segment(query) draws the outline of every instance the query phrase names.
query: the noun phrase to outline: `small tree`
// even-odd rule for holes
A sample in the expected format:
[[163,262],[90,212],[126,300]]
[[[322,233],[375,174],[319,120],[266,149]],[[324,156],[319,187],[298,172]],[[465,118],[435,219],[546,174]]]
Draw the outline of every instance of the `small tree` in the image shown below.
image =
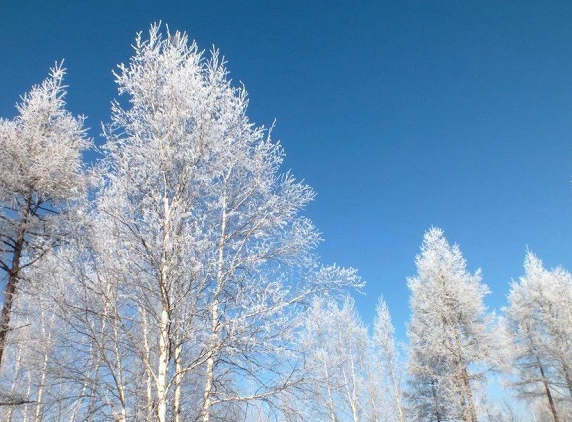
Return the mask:
[[375,350],[381,359],[381,367],[383,371],[382,377],[387,381],[394,403],[394,411],[397,421],[401,422],[405,422],[404,408],[402,402],[403,395],[400,357],[395,338],[395,331],[388,308],[381,296],[376,307],[376,316],[374,321],[373,338],[373,343],[375,346]]

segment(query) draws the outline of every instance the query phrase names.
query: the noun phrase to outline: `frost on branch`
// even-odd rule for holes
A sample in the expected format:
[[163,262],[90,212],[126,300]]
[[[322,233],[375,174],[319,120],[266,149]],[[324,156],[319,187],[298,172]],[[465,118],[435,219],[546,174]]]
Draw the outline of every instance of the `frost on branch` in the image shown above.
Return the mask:
[[78,302],[62,311],[77,331],[89,333],[90,347],[82,349],[72,366],[89,367],[112,375],[94,381],[107,398],[95,397],[99,417],[132,420],[136,414],[147,420],[195,420],[210,421],[222,418],[230,409],[237,412],[255,408],[280,409],[280,398],[301,383],[293,344],[299,325],[300,313],[313,296],[355,287],[361,284],[354,270],[321,266],[315,250],[321,239],[312,222],[301,213],[314,196],[312,188],[280,170],[284,156],[281,146],[270,138],[269,130],[251,123],[246,114],[248,102],[245,88],[231,83],[223,60],[216,49],[207,57],[180,32],[162,34],[158,25],[153,25],[146,40],[140,33],[135,42],[133,58],[115,72],[120,98],[112,106],[111,123],[105,127],[103,179],[83,242],[77,253],[75,275],[69,287]]
[[65,72],[61,64],[51,69],[49,77],[41,84],[33,87],[30,92],[24,95],[17,107],[18,115],[12,120],[0,119],[0,269],[7,279],[0,325],[0,366],[2,361],[6,337],[9,331],[12,303],[17,297],[17,286],[26,268],[34,264],[55,246],[72,230],[68,217],[69,211],[76,209],[86,192],[86,186],[81,153],[91,144],[85,133],[83,117],[75,117],[65,109],[65,86],[61,83]]
[[488,287],[482,283],[480,269],[473,274],[467,271],[466,264],[458,245],[449,245],[441,229],[431,228],[424,235],[421,251],[416,260],[418,275],[409,279],[411,318],[408,328],[411,352],[408,367],[411,378],[411,405],[418,420],[438,420],[457,419],[469,422],[476,422],[478,413],[478,393],[486,372],[494,366],[494,354],[495,336],[492,330],[492,316],[487,315],[483,300],[489,292]]

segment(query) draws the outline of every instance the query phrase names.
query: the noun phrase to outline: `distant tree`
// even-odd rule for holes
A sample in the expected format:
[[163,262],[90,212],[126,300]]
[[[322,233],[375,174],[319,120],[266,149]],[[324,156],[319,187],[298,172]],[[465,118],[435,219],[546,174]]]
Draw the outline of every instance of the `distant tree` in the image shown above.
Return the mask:
[[[369,372],[370,348],[367,330],[356,311],[354,301],[347,297],[342,303],[329,299],[316,299],[306,315],[302,344],[309,371],[306,382],[310,385],[312,393],[311,399],[299,403],[300,408],[306,406],[307,413],[304,420],[316,420],[332,422],[372,420],[383,420],[371,405],[370,395],[372,391],[369,387],[370,376],[378,375]],[[372,403],[381,406],[381,403]]]
[[560,267],[550,271],[544,268],[541,260],[529,251],[524,262],[525,275],[511,285],[509,297],[509,305],[505,310],[507,331],[513,343],[511,348],[512,364],[517,380],[514,384],[521,396],[530,399],[544,397],[552,418],[556,422],[560,421],[558,404],[565,390],[568,404],[572,398],[572,275]]
[[70,232],[68,215],[85,195],[86,184],[83,172],[82,152],[91,145],[85,131],[83,117],[75,117],[65,109],[65,87],[62,82],[66,70],[60,64],[52,68],[49,77],[41,84],[32,88],[17,105],[18,115],[12,120],[0,119],[0,267],[6,281],[2,311],[0,318],[0,366],[3,360],[7,336],[11,329],[11,316],[13,304],[18,294],[18,285],[26,268],[35,264]]
[[394,413],[397,421],[404,422],[405,418],[403,402],[402,373],[401,362],[395,339],[395,331],[388,308],[381,296],[376,307],[376,315],[373,328],[373,337],[374,351],[380,358],[381,368],[383,373],[379,375],[387,381],[394,403]]
[[408,366],[412,389],[410,393],[415,419],[421,421],[459,419],[468,422],[476,422],[478,417],[476,395],[477,382],[483,381],[484,374],[491,368],[495,340],[492,330],[492,319],[486,312],[482,299],[490,291],[481,281],[480,270],[471,275],[466,268],[466,263],[457,244],[450,247],[441,229],[432,228],[424,234],[420,255],[416,257],[417,276],[409,279],[411,318],[408,328],[411,352]]

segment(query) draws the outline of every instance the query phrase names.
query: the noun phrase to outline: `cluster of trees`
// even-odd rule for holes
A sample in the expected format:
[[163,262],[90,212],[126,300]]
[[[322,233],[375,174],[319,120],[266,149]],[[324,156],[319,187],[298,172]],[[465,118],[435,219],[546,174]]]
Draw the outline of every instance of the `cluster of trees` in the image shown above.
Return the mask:
[[[137,35],[132,59],[114,73],[121,98],[113,103],[100,160],[87,165],[82,155],[94,147],[81,118],[65,109],[64,68],[56,65],[47,79],[21,98],[16,118],[0,120],[0,268],[5,287],[0,324],[0,419],[8,421],[327,421],[331,422],[564,421],[572,419],[572,276],[562,268],[547,270],[531,251],[526,255],[524,276],[512,285],[508,306],[499,318],[482,304],[488,290],[479,273],[469,273],[458,245],[450,245],[439,228],[426,232],[417,262],[418,275],[409,279],[411,316],[407,347],[396,340],[388,307],[380,297],[373,327],[364,325],[349,295],[364,285],[354,269],[322,265],[315,251],[321,236],[301,211],[314,195],[311,188],[280,169],[284,154],[279,144],[270,139],[271,130],[251,124],[246,114],[248,100],[244,88],[231,85],[224,61],[215,50],[207,57],[181,32],[163,34],[155,24],[146,38]],[[499,402],[489,390],[493,379],[521,401]]]

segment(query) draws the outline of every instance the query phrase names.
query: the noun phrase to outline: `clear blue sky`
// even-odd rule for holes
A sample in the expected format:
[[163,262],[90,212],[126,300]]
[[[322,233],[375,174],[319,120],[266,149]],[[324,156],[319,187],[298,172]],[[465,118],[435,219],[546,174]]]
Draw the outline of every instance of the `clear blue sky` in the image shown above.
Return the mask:
[[482,266],[485,282],[494,290],[487,303],[492,309],[504,305],[509,281],[520,275],[526,244],[551,266],[561,264],[572,267],[572,1],[408,1],[404,0],[346,1],[320,0],[304,1],[66,1],[4,1],[0,3],[0,116],[12,116],[17,96],[44,78],[51,63],[65,57],[68,69],[69,109],[85,114],[99,143],[100,122],[109,120],[109,102],[116,95],[111,70],[117,63],[127,61],[136,31],[147,29],[150,23],[161,19],[173,29],[186,30],[205,50],[216,44],[228,60],[233,79],[244,82],[252,98],[249,115],[255,122],[269,124],[277,117],[276,137],[282,141],[287,153],[286,165],[315,188],[319,195],[307,212],[324,234],[325,242],[321,248],[324,261],[356,266],[368,284],[357,303],[366,321],[370,323],[378,294],[384,293],[401,336],[408,316],[406,277],[415,274],[414,260],[424,231],[432,225],[443,227],[449,239],[460,244],[472,270]]

